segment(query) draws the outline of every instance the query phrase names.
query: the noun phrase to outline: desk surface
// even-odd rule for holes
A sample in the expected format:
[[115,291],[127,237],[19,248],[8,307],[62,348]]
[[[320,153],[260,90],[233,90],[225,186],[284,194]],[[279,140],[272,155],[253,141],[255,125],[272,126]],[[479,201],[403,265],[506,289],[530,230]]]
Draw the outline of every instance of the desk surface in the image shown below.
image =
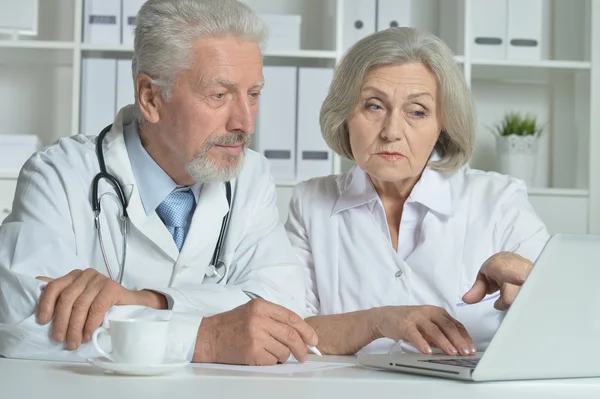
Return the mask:
[[[218,398],[302,399],[401,398],[487,399],[554,398],[600,398],[600,379],[583,379],[481,383],[465,382],[368,369],[359,366],[284,375],[216,370],[186,367],[172,374],[154,377],[129,377],[106,374],[85,363],[67,363],[17,360],[0,358],[0,397],[4,399],[23,398],[72,399],[160,398],[164,399],[193,398],[213,399]],[[323,361],[355,363],[355,357],[337,357],[325,356]],[[311,355],[310,360],[318,360]]]

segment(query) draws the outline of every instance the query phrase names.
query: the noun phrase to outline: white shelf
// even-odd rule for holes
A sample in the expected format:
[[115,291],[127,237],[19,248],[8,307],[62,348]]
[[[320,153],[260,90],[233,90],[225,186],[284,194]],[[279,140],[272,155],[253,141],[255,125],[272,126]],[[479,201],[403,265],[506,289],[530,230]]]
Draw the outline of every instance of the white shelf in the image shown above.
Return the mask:
[[81,43],[81,50],[86,51],[100,51],[115,52],[132,53],[134,48],[128,45],[114,44],[116,45],[103,44]]
[[297,185],[300,181],[298,180],[276,180],[275,185],[278,187],[293,187]]
[[[289,51],[277,50],[275,51],[265,51],[264,56],[269,57],[301,58],[308,59],[328,59],[335,60],[337,53],[334,51],[312,50],[291,50]],[[133,53],[133,47],[126,45],[110,45],[100,44],[82,43],[80,48],[84,51],[101,51],[112,52]]]
[[47,41],[25,40],[0,40],[0,48],[42,49],[57,50],[67,50],[75,48],[75,43],[66,41]]
[[589,70],[591,67],[591,63],[583,61],[572,61],[550,60],[543,60],[537,61],[531,60],[504,60],[482,59],[474,59],[471,63],[475,66],[479,65],[482,66],[491,66],[514,67],[544,68],[555,69],[578,70]]
[[528,189],[528,194],[535,196],[555,196],[566,197],[564,196],[573,197],[589,197],[589,190],[585,189],[578,189],[556,188],[539,188],[533,187]]
[[266,50],[263,56],[270,57],[279,57],[294,58],[317,59],[328,59],[335,60],[337,56],[337,51],[311,50],[298,50],[286,51],[280,50],[270,51]]
[[10,172],[0,171],[0,179],[17,179],[18,177],[19,172]]
[[[548,181],[558,187],[567,187],[572,184],[590,189],[547,188],[533,187],[528,191],[532,201],[553,203],[561,201],[590,202],[585,212],[589,232],[600,232],[600,156],[590,149],[599,148],[600,132],[600,98],[600,67],[596,61],[600,52],[600,41],[591,39],[600,36],[600,8],[595,0],[583,0],[566,4],[549,0],[557,12],[553,17],[553,47],[551,53],[559,60],[498,60],[474,57],[472,45],[467,39],[472,32],[471,11],[474,0],[447,1],[450,5],[442,7],[440,3],[433,27],[455,52],[454,60],[463,71],[465,79],[475,96],[478,120],[483,128],[497,122],[505,110],[515,107],[535,113],[553,129],[542,149],[548,160],[540,163],[551,165],[545,176],[537,176],[538,185]],[[0,51],[6,55],[2,60],[3,93],[18,93],[17,100],[10,100],[10,95],[0,96],[0,107],[4,124],[1,133],[15,130],[15,126],[28,131],[49,131],[42,141],[51,142],[64,134],[76,134],[80,130],[82,60],[95,54],[108,58],[130,58],[133,54],[133,45],[82,43],[85,0],[55,0],[56,5],[47,7],[40,14],[41,37],[0,36]],[[345,0],[308,1],[302,0],[248,0],[261,13],[302,14],[302,50],[281,51],[267,48],[264,53],[265,64],[296,66],[333,66],[339,61],[345,49],[344,9],[352,3]],[[494,138],[478,131],[478,140],[474,158],[476,169],[497,170],[497,161],[492,155],[496,145]],[[34,113],[46,110],[54,116],[42,130],[17,111],[24,105]],[[300,179],[279,179],[274,182],[285,197],[299,183]],[[349,164],[335,154],[331,173],[339,173],[348,169]],[[561,147],[565,147],[563,157],[558,163],[553,159]],[[15,179],[17,175],[0,172],[0,179]],[[456,15],[450,18],[449,12],[457,11]]]

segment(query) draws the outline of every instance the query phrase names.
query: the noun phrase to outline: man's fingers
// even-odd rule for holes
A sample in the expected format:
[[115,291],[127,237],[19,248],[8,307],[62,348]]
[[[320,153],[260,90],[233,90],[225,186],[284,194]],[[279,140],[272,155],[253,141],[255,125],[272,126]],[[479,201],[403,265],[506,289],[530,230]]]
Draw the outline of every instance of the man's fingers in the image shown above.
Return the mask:
[[[303,340],[298,333],[297,330],[286,324],[273,321],[269,323],[265,323],[265,329],[273,338],[283,345],[291,352],[298,361],[303,362],[308,354],[308,350]],[[289,351],[287,355],[289,358]],[[274,355],[276,354],[270,351]]]
[[468,292],[464,294],[462,299],[465,303],[469,304],[473,304],[478,302],[482,300],[485,296],[488,291],[489,287],[487,282],[484,276],[480,273],[479,273],[474,284]]
[[[269,339],[265,345],[265,350],[269,353],[276,358],[278,363],[285,363],[289,359],[290,355],[290,349],[279,341],[275,339]],[[296,359],[299,360],[301,359]]]
[[47,283],[48,283],[54,280],[54,279],[48,277],[42,276],[37,276],[36,279],[39,280],[43,281]]
[[67,342],[67,348],[71,350],[77,349],[81,345],[84,332],[84,327],[89,316],[90,308],[94,300],[102,288],[101,279],[94,278],[87,286],[74,302],[72,308],[66,336]]
[[56,303],[54,314],[54,321],[52,331],[52,337],[57,342],[62,342],[66,339],[66,335],[73,309],[73,305],[86,288],[89,280],[83,274],[61,292]]
[[[40,298],[40,302],[38,306],[37,314],[38,322],[43,325],[49,323],[52,319],[55,313],[55,308],[59,297],[63,291],[81,275],[82,271],[80,270],[75,270],[61,278],[49,281]],[[43,281],[47,277],[40,277],[39,279]]]
[[268,302],[262,301],[262,304],[267,304],[269,307],[267,313],[269,317],[278,322],[286,324],[295,329],[306,344],[317,346],[318,342],[317,334],[311,326],[307,323],[297,314],[281,306]]
[[121,286],[113,281],[102,278],[102,288],[96,296],[89,308],[87,316],[87,321],[83,329],[84,339],[89,342],[93,333],[102,323],[107,312],[113,305],[118,304]]

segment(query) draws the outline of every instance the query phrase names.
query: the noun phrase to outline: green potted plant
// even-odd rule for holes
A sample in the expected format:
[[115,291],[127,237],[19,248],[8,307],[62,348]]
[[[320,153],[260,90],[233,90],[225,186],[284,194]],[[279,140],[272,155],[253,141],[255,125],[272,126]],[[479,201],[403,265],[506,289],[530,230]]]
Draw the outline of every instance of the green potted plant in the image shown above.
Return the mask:
[[534,184],[535,168],[538,149],[539,138],[543,130],[543,126],[539,124],[535,115],[527,114],[523,115],[518,112],[507,112],[500,123],[491,128],[497,139],[497,149],[500,169],[499,172],[505,174],[513,176],[523,180],[529,188]]

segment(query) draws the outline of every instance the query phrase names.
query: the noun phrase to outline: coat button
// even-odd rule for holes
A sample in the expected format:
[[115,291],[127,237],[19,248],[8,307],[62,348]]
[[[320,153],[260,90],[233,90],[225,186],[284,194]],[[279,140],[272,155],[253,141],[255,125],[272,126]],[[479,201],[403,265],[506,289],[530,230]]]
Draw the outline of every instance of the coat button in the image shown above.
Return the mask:
[[396,272],[395,275],[396,278],[400,278],[403,274],[404,273],[400,270]]

